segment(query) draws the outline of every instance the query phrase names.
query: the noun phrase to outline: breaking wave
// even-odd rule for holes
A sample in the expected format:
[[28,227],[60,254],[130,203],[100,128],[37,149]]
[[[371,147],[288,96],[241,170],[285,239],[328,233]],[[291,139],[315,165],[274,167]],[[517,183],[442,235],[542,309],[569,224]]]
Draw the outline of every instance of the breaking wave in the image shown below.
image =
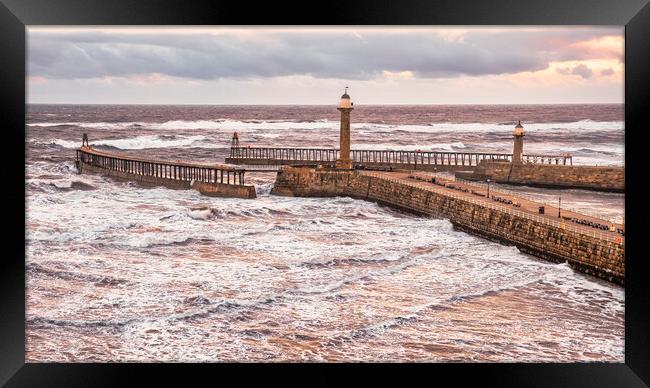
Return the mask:
[[[97,123],[79,122],[44,123],[32,123],[27,125],[34,127],[75,126],[83,128],[108,129],[117,129],[140,128],[160,130],[195,130],[199,129],[224,131],[255,132],[262,130],[310,130],[323,129],[338,130],[340,125],[339,121],[322,120],[288,121],[257,120],[253,121],[221,119],[214,120],[172,120],[160,123],[132,122],[111,123],[101,122]],[[378,131],[437,132],[501,132],[512,131],[513,123],[431,123],[427,125],[396,125],[377,123],[352,123],[355,129],[364,129]],[[581,120],[576,122],[556,123],[524,123],[525,130],[529,132],[544,131],[616,131],[624,130],[624,121],[603,121]]]
[[[210,141],[207,137],[201,135],[187,136],[178,135],[174,136],[162,135],[144,135],[131,138],[113,139],[100,139],[92,141],[92,146],[103,147],[110,147],[115,149],[128,150],[135,150],[155,148],[190,148],[194,147],[199,148],[222,148],[223,146]],[[73,141],[58,139],[53,139],[46,141],[40,140],[34,141],[38,144],[42,144],[57,145],[66,148],[79,148],[81,144],[77,141]]]

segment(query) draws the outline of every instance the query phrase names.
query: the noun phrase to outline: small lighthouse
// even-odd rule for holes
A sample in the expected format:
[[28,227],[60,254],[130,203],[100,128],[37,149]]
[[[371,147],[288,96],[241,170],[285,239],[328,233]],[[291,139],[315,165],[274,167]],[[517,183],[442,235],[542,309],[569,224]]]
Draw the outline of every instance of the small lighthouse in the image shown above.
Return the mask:
[[523,144],[524,130],[520,120],[513,131],[514,143],[513,154],[512,158],[512,162],[516,164],[521,164],[523,159]]
[[234,132],[232,138],[231,144],[231,148],[235,148],[240,147],[239,142],[238,132]]
[[352,110],[354,109],[350,97],[347,92],[348,87],[346,87],[344,93],[341,97],[337,109],[341,112],[340,131],[340,157],[336,162],[336,168],[351,169],[352,167],[352,161],[350,155],[350,115]]

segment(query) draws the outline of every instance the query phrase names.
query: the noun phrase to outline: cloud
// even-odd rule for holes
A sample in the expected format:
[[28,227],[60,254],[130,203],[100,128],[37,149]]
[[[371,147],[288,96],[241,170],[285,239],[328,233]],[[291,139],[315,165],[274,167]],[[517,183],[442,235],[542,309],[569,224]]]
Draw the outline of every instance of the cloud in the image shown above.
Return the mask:
[[607,68],[600,71],[600,75],[603,76],[609,76],[614,74],[615,73],[613,69],[610,67],[611,68]]
[[581,76],[581,77],[586,79],[592,77],[594,73],[593,74],[593,70],[584,64],[580,64],[572,68],[571,73],[572,74]]
[[[118,29],[82,30],[67,29],[60,32],[30,28],[28,32],[28,75],[53,79],[77,79],[111,77],[140,77],[155,73],[159,77],[172,77],[199,80],[260,78],[305,75],[317,78],[334,78],[354,80],[371,80],[394,74],[409,74],[417,78],[451,78],[466,75],[472,76],[510,74],[543,70],[552,62],[604,57],[622,59],[622,50],[618,53],[610,42],[608,50],[596,50],[593,45],[601,39],[622,37],[621,28],[460,29],[449,32],[436,29],[350,29],[340,28],[292,31],[288,29],[253,29],[243,32],[239,30],[215,29],[218,33],[211,33],[203,29],[196,33],[161,33],[144,29],[137,33],[122,32]],[[592,77],[593,71],[585,66],[575,66],[572,72],[585,78]]]
[[[594,70],[591,67],[584,63],[581,63],[574,66],[560,67],[555,68],[556,73],[563,75],[574,75],[587,79],[592,78],[595,74]],[[613,74],[616,72],[610,67],[608,68],[602,69],[598,72],[600,76],[608,76]]]
[[568,75],[571,74],[571,70],[573,70],[569,67],[559,67],[555,69],[558,74],[564,75]]

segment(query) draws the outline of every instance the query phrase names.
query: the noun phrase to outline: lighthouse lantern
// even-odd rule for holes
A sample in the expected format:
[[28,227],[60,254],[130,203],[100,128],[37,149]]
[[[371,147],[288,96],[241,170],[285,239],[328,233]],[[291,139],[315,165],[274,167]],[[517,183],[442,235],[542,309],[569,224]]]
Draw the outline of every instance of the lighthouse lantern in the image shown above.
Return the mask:
[[341,97],[338,106],[338,108],[343,109],[353,109],[353,104],[351,101],[350,97],[347,92],[348,87],[346,87],[344,93]]

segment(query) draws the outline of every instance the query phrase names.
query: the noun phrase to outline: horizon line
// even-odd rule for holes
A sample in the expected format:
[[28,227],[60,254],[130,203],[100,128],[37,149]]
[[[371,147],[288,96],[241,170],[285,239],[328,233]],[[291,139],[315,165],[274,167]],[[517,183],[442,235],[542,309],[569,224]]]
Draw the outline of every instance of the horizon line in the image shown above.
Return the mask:
[[[236,104],[210,103],[96,103],[58,102],[26,102],[25,105],[117,105],[126,106],[131,105],[135,106],[140,105],[167,105],[190,106],[336,106],[336,103],[328,104],[303,104],[287,103],[283,104],[261,103],[252,103],[248,104],[244,103]],[[432,106],[475,105],[566,105],[625,105],[625,102],[577,102],[555,103],[543,103],[538,103],[373,103],[358,105],[354,107],[373,106]]]

